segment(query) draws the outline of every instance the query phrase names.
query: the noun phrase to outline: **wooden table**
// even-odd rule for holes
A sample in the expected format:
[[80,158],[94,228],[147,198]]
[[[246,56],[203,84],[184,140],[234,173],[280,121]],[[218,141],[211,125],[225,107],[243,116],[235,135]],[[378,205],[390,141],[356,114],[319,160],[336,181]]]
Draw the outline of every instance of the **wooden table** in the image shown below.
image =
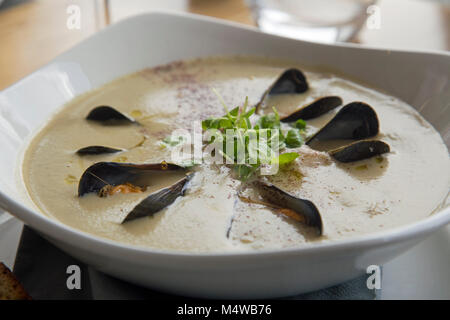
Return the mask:
[[[111,23],[132,15],[157,9],[196,13],[226,19],[240,23],[255,25],[244,0],[49,0],[7,0],[0,8],[0,90],[10,85],[48,62],[62,52]],[[360,32],[357,41],[363,44],[395,48],[450,50],[450,9],[434,1],[406,0],[378,0],[381,12],[381,27],[378,31],[365,28]],[[67,8],[74,4],[79,6],[81,14],[81,28],[71,30],[66,27],[68,15]]]

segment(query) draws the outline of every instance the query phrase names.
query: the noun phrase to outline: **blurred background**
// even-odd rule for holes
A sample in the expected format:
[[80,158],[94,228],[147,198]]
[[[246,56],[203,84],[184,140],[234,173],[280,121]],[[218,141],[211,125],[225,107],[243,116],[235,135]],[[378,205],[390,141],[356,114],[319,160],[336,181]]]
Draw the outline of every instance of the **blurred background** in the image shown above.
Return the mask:
[[137,14],[159,10],[194,13],[223,19],[260,28],[264,32],[275,33],[290,37],[323,42],[352,42],[364,45],[388,48],[426,50],[450,50],[450,0],[250,0],[0,0],[0,90],[12,84],[49,61],[59,54],[108,25]]

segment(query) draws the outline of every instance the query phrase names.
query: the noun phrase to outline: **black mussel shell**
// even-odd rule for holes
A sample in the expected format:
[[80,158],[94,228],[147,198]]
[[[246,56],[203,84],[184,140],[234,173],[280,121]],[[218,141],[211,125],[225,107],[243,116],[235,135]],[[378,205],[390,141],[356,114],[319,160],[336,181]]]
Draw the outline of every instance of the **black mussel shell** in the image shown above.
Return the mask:
[[321,141],[328,140],[351,139],[355,140],[368,138],[377,135],[379,131],[379,121],[376,112],[368,104],[361,102],[353,102],[346,105],[321,129],[305,143],[308,145],[315,140]]
[[291,114],[285,117],[281,118],[281,122],[293,122],[299,119],[307,120],[312,119],[318,117],[339,106],[342,105],[342,99],[337,96],[327,96],[318,99],[307,105],[302,107]]
[[268,95],[287,94],[298,94],[303,93],[308,90],[309,87],[306,78],[303,73],[299,70],[294,68],[290,68],[283,72],[277,79],[264,93],[260,100],[256,106],[256,113]]
[[98,193],[101,189],[107,185],[115,186],[127,183],[143,187],[148,185],[143,184],[143,176],[152,172],[168,170],[172,171],[177,170],[187,170],[184,168],[174,164],[170,164],[165,162],[152,164],[136,164],[128,163],[106,162],[98,162],[87,168],[81,177],[78,188],[78,197],[93,192]]
[[170,205],[180,196],[184,195],[187,185],[193,175],[193,173],[181,179],[171,186],[160,190],[155,192],[151,194],[138,204],[125,218],[122,222],[123,223],[139,218],[147,216],[151,216]]
[[100,146],[89,146],[80,149],[76,152],[79,156],[92,155],[109,154],[121,152],[124,150],[120,149],[117,149],[108,147]]
[[388,144],[382,141],[378,140],[361,140],[334,150],[329,151],[330,155],[337,160],[344,163],[357,161],[373,157],[374,156],[390,152],[390,148]]
[[323,230],[323,226],[321,216],[318,210],[314,204],[310,200],[301,199],[289,194],[288,193],[269,183],[261,181],[256,181],[255,184],[262,198],[267,201],[282,208],[291,209],[305,218],[305,223],[310,226],[317,228],[319,232],[319,235],[322,235]]
[[302,72],[297,69],[293,68],[285,71],[278,78],[269,89],[268,92],[269,95],[282,94],[289,94],[302,93],[308,90],[308,84],[306,78]]
[[91,112],[87,115],[86,119],[92,121],[98,122],[104,125],[112,125],[133,124],[138,123],[133,119],[125,115],[113,108],[109,106],[99,106],[90,111]]

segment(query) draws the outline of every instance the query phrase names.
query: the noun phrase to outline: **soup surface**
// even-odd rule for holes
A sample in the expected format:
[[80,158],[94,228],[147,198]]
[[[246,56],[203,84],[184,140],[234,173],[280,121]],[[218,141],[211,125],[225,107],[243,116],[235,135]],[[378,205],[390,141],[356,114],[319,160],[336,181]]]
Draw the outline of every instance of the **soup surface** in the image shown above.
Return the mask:
[[[26,152],[23,165],[23,174],[30,197],[43,213],[75,228],[103,237],[126,243],[154,248],[200,252],[218,252],[297,247],[309,242],[329,241],[383,230],[410,223],[428,217],[447,197],[450,184],[450,161],[448,151],[438,133],[411,107],[395,98],[329,73],[308,71],[292,63],[245,57],[211,58],[180,62],[141,71],[114,81],[72,100],[35,136]],[[194,173],[184,195],[177,198],[174,203],[153,215],[121,223],[125,216],[149,194],[180,178],[175,173],[172,177],[157,179],[142,193],[119,193],[105,198],[93,193],[78,197],[78,183],[84,171],[94,163],[105,161],[124,163],[148,163],[171,162],[172,147],[162,141],[178,128],[190,129],[196,121],[225,114],[224,109],[212,88],[219,92],[228,106],[242,105],[248,96],[250,107],[258,102],[265,91],[284,70],[293,67],[303,70],[309,84],[309,90],[303,94],[275,96],[265,104],[275,106],[282,117],[320,97],[334,95],[342,97],[343,105],[355,101],[362,101],[372,106],[378,116],[381,131],[376,138],[390,144],[390,153],[355,162],[340,163],[324,151],[336,146],[322,144],[313,148],[306,145],[288,150],[300,154],[295,161],[274,175],[263,178],[294,196],[312,201],[320,212],[323,224],[323,233],[319,237],[316,230],[263,205],[241,201],[237,194],[247,183],[235,177],[227,165],[201,164],[188,169]],[[86,120],[86,116],[95,106],[108,105],[137,120],[140,125],[106,126]],[[82,156],[75,154],[78,149],[94,145],[124,149],[121,153]],[[306,135],[310,136],[322,127],[339,111],[340,107],[307,122]],[[253,114],[252,122],[259,117]]]

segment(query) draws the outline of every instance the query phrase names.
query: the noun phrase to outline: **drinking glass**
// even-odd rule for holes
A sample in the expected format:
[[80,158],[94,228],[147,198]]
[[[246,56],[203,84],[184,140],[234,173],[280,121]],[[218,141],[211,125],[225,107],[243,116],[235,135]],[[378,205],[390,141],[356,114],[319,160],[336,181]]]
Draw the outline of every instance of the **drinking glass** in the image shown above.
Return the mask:
[[306,40],[331,43],[338,41],[349,41],[359,30],[363,25],[368,15],[368,8],[377,1],[371,0],[247,0],[256,23],[261,30],[265,32]]

